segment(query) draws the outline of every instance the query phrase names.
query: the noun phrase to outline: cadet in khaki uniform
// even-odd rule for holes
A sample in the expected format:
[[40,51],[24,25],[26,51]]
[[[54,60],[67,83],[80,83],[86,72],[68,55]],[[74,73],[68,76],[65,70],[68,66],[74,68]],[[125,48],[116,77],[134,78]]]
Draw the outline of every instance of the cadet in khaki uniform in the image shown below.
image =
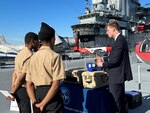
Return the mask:
[[[18,53],[15,59],[15,69],[12,75],[12,95],[15,97],[18,104],[19,109],[20,113],[31,113],[30,102],[29,98],[26,91],[25,84],[25,79],[27,68],[27,63],[29,59],[32,55],[33,54],[32,49],[37,50],[38,46],[38,35],[32,32],[30,32],[26,34],[25,39],[25,47],[20,51]],[[13,98],[8,97],[7,99],[13,100]]]
[[[41,27],[39,34],[39,38],[42,44],[41,48],[32,56],[30,60],[27,74],[26,78],[27,84],[27,91],[30,98],[31,99],[35,109],[35,107],[39,108],[42,113],[63,113],[63,102],[60,93],[60,84],[62,79],[64,79],[65,75],[65,71],[64,67],[63,62],[60,55],[52,50],[54,46],[55,42],[55,30],[46,24],[42,22]],[[32,83],[35,87],[35,94],[34,92],[34,88],[33,90]],[[37,113],[37,111],[33,111],[36,113]]]

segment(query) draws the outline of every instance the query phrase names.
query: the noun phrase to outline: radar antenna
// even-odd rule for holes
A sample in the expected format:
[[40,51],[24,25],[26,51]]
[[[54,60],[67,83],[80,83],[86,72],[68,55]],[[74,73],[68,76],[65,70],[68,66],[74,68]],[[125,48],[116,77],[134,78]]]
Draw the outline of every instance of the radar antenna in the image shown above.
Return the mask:
[[90,7],[89,0],[84,0],[86,1],[85,14],[89,14],[90,12]]

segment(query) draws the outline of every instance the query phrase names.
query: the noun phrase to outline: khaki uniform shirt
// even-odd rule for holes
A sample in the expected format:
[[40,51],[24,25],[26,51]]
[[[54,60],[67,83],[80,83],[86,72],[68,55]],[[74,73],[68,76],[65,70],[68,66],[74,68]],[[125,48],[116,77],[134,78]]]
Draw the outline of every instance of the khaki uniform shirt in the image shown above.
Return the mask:
[[19,77],[22,75],[22,73],[26,73],[27,69],[27,64],[29,60],[29,59],[32,55],[32,51],[30,50],[26,47],[25,47],[20,51],[19,52],[16,57],[15,60],[15,72],[18,78]]
[[42,46],[31,58],[29,64],[27,73],[26,77],[26,81],[28,81],[32,82],[35,86],[36,88],[36,86],[47,85],[51,85],[53,81],[58,80],[64,79],[65,77],[65,71],[63,62],[60,55],[52,50],[51,49],[51,48],[46,46]]

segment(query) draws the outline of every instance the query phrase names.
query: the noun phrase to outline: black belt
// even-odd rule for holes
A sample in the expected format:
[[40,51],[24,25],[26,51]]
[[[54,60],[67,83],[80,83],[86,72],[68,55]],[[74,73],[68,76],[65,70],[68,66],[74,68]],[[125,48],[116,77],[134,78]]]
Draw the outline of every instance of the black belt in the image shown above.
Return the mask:
[[36,86],[37,88],[40,87],[38,88],[43,87],[51,87],[53,85],[42,85],[38,86]]

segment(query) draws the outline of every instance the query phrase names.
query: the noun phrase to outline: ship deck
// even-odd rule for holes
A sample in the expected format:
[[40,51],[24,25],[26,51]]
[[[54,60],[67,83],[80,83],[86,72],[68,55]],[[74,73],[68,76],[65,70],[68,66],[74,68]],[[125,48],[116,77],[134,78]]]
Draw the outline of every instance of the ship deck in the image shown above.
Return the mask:
[[[139,64],[137,59],[134,53],[131,53],[130,56],[131,64],[133,75],[133,80],[131,81],[126,82],[126,91],[137,90],[138,90],[138,68],[140,65],[141,71],[141,83],[142,101],[143,101],[142,105],[139,106],[133,109],[129,109],[129,113],[150,113],[150,104],[149,106],[150,100],[150,87],[149,89],[150,83],[150,72],[147,71],[147,69],[150,69],[150,66],[146,64],[140,63]],[[11,66],[10,68],[9,66],[2,69],[0,69],[0,89],[9,90],[10,92],[11,88],[11,75],[14,68]],[[4,96],[1,93],[0,96],[0,113],[19,113],[15,111],[10,111],[10,102],[6,100]],[[65,61],[65,64],[66,68],[69,67],[77,67],[80,63],[80,67],[84,67],[85,65],[85,61],[88,62],[90,62],[94,60],[90,58],[85,58],[87,59],[82,59],[67,61]]]

